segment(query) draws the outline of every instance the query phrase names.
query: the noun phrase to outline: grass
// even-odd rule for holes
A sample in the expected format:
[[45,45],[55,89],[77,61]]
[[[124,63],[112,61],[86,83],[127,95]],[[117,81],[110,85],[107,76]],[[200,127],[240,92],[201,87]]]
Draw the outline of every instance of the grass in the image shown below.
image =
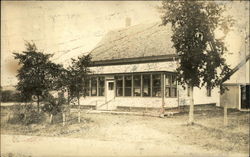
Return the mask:
[[231,109],[228,110],[228,126],[223,126],[223,108],[220,108],[213,105],[205,105],[201,106],[195,106],[195,125],[187,125],[188,119],[188,107],[185,107],[182,112],[171,117],[162,118],[142,116],[122,115],[100,114],[86,114],[82,111],[81,118],[81,123],[78,123],[77,116],[77,112],[66,116],[68,122],[63,127],[60,116],[55,123],[51,124],[45,121],[39,124],[34,124],[26,126],[18,124],[17,125],[6,123],[6,117],[11,110],[7,108],[1,109],[1,134],[20,134],[24,135],[47,136],[72,137],[81,138],[89,138],[105,140],[127,140],[133,142],[139,141],[146,142],[155,142],[163,144],[171,142],[167,138],[169,137],[178,143],[199,147],[203,149],[230,152],[236,152],[249,153],[249,112],[242,112]]

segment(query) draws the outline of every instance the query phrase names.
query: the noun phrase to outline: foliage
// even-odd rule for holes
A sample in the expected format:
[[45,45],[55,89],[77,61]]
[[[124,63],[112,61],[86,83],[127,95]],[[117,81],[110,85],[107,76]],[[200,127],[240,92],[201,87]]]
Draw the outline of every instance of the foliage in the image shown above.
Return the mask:
[[26,99],[30,99],[32,95],[38,96],[37,97],[37,102],[39,108],[39,102],[41,97],[45,95],[49,90],[53,89],[55,85],[54,84],[58,78],[58,74],[60,74],[60,68],[63,66],[53,63],[49,60],[52,55],[50,54],[45,54],[41,52],[38,52],[35,44],[27,42],[26,45],[26,50],[21,53],[14,53],[14,58],[19,60],[19,64],[23,66],[18,70],[18,74],[17,76],[19,81],[17,85],[17,89],[24,95]]
[[28,105],[19,105],[15,106],[14,110],[13,111],[13,115],[8,121],[8,123],[15,124],[25,124],[23,125],[37,124],[43,122],[45,120],[45,116],[44,113],[40,112],[40,113],[36,111],[32,105],[30,104]]
[[5,91],[1,91],[1,102],[25,102],[25,100],[23,96],[20,92],[16,92],[11,90],[3,90]]
[[42,111],[46,112],[53,115],[57,115],[58,113],[62,113],[63,109],[63,104],[65,104],[66,100],[62,96],[58,98],[54,98],[53,96],[49,94],[46,98],[46,101],[43,107],[42,106]]
[[224,44],[223,39],[216,39],[214,33],[216,29],[221,29],[227,33],[230,27],[234,23],[230,17],[223,17],[222,15],[224,8],[220,5],[215,2],[211,1],[206,2],[204,1],[181,1],[169,0],[163,2],[162,11],[163,11],[162,22],[164,26],[169,22],[172,26],[173,34],[172,36],[173,46],[176,50],[179,57],[179,61],[180,65],[177,69],[178,75],[178,81],[184,86],[186,83],[192,87],[200,87],[205,86],[211,89],[217,86],[222,85],[223,78],[227,77],[231,70],[224,60],[223,55],[227,50]]
[[80,57],[79,56],[77,60],[73,59],[72,60],[72,65],[68,67],[66,71],[64,71],[64,81],[63,81],[68,90],[68,93],[71,100],[75,98],[77,98],[78,99],[78,103],[79,105],[79,98],[82,96],[86,97],[88,90],[88,85],[87,83],[89,78],[88,75],[90,74],[90,70],[89,67],[91,64],[91,56],[89,55],[84,56],[84,55]]

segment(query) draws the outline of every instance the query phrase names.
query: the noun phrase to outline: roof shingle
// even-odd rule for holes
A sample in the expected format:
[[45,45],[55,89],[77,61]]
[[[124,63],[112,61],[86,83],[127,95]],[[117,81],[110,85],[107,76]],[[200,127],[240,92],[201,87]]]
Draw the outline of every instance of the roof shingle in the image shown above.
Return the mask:
[[104,37],[91,52],[93,62],[94,61],[101,61],[117,59],[122,59],[142,57],[157,56],[175,54],[174,48],[172,48],[171,35],[171,28],[168,26],[161,26],[159,21],[156,23],[144,24],[134,25],[136,26],[127,27],[123,29],[111,31],[104,36]]

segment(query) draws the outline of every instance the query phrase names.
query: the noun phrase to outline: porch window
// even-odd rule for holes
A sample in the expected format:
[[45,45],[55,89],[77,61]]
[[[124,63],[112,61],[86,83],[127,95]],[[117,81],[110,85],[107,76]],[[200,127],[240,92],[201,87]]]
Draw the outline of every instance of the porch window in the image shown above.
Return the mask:
[[160,97],[161,95],[161,75],[160,74],[157,74],[153,75],[153,82],[152,80],[153,84],[152,91],[152,96],[155,97]]
[[92,77],[91,80],[91,96],[97,96],[97,78],[96,77]]
[[170,97],[171,95],[171,75],[166,75],[165,78],[165,95],[166,97]]
[[125,76],[125,96],[132,96],[132,90],[131,92],[132,86],[132,76]]
[[85,83],[85,88],[84,86],[85,92],[85,96],[89,96],[90,88],[90,80],[88,78]]
[[99,77],[98,80],[98,85],[99,83],[98,88],[99,92],[99,96],[104,96],[104,86],[105,88],[104,84],[105,86],[105,81],[104,77]]
[[144,75],[142,76],[143,78],[143,89],[142,87],[143,91],[143,96],[145,97],[149,97],[151,94],[151,81],[150,77],[151,79],[150,75]]
[[172,79],[171,82],[172,80],[171,85],[172,86],[171,93],[171,97],[177,97],[177,85],[176,76],[174,75],[172,75]]
[[134,83],[134,87],[133,92],[134,96],[141,96],[141,75],[134,75],[133,78]]
[[123,96],[123,77],[122,76],[118,76],[116,79],[116,96]]

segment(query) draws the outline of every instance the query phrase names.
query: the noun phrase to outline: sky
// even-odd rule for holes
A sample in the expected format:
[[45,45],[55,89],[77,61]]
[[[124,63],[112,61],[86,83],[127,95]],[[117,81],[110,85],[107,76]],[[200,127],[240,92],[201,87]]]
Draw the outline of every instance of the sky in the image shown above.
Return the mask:
[[[105,34],[111,30],[123,28],[125,27],[125,20],[127,17],[131,18],[131,25],[160,21],[160,14],[156,7],[161,5],[161,1],[70,1],[21,1],[17,2],[7,1],[3,1],[1,4],[1,86],[13,85],[17,83],[16,75],[18,66],[13,57],[13,52],[21,52],[25,50],[25,41],[33,41],[39,50],[45,53],[50,53],[54,54],[52,60],[57,63],[62,63],[69,62],[71,57],[76,57],[81,54],[85,54],[92,50]],[[227,44],[232,56],[237,55],[241,50],[245,46],[241,44],[246,42],[243,38],[248,32],[244,31],[249,29],[249,2],[238,2],[229,3],[229,10],[228,14],[232,15],[237,20],[233,30],[228,35],[226,39],[228,41]],[[237,61],[231,60],[232,64]],[[230,57],[229,60],[233,58],[235,57]]]

